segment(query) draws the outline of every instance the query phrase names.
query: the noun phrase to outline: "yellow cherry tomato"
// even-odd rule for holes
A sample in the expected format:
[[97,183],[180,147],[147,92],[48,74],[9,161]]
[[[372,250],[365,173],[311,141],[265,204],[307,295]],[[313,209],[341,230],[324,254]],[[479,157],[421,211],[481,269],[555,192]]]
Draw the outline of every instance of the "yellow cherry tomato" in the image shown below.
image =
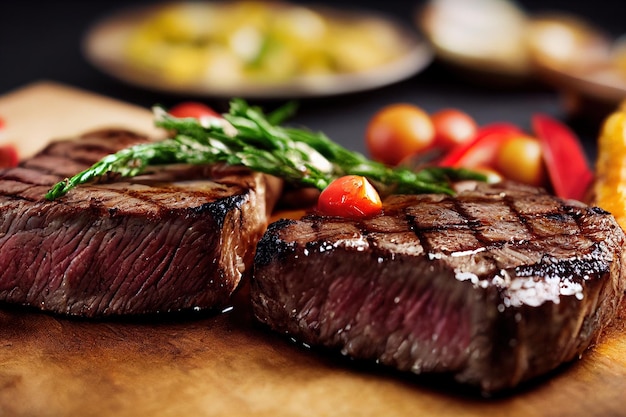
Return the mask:
[[514,136],[504,140],[497,153],[495,161],[495,168],[507,178],[511,180],[535,186],[545,186],[547,178],[540,142],[536,138],[528,136]]
[[404,103],[399,103],[385,107],[376,113],[368,124],[366,131],[366,142],[367,148],[372,158],[381,162],[391,165],[396,165],[406,158],[428,148],[433,144],[435,135],[434,127],[429,115],[419,107]]

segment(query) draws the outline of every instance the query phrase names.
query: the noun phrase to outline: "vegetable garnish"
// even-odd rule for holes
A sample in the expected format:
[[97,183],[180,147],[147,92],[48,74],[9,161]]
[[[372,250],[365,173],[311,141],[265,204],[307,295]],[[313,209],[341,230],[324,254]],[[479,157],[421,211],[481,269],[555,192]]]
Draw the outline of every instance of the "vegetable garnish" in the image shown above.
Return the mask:
[[86,170],[53,186],[45,197],[50,200],[60,197],[76,186],[110,174],[126,177],[142,174],[148,167],[179,163],[194,164],[226,163],[232,165],[243,165],[253,170],[280,177],[292,183],[324,189],[334,180],[345,175],[359,175],[368,178],[383,195],[394,193],[436,193],[455,194],[449,182],[462,179],[484,180],[484,175],[465,169],[446,167],[429,167],[416,171],[405,168],[393,168],[370,160],[361,154],[347,149],[334,142],[322,133],[279,125],[294,112],[294,105],[290,103],[267,115],[260,108],[251,106],[242,99],[233,99],[230,104],[230,111],[221,117],[177,118],[169,114],[161,107],[154,107],[155,125],[172,132],[172,136],[161,141],[137,145],[107,156]]
[[348,175],[336,179],[326,188],[320,194],[317,205],[317,211],[324,215],[354,218],[362,218],[371,217],[381,213],[382,209],[382,203],[378,193],[365,177],[354,175]]
[[212,109],[202,103],[196,102],[182,102],[169,109],[168,112],[171,115],[178,118],[191,117],[198,119],[209,116],[216,117],[220,117],[220,115]]
[[524,134],[524,132],[515,125],[508,123],[494,123],[479,128],[476,133],[473,139],[453,149],[439,161],[439,165],[454,167],[462,166],[476,168],[474,167],[492,166],[497,156],[498,151],[504,139],[510,137]]
[[434,127],[435,133],[434,143],[445,150],[449,150],[470,141],[476,135],[478,128],[478,124],[470,115],[458,109],[452,108],[445,108],[430,115],[430,117]]
[[583,149],[578,138],[570,129],[558,121],[546,115],[537,114],[532,117],[533,128],[540,141],[546,163],[547,168],[555,193],[560,197],[582,200],[594,179],[594,175],[588,163]]
[[366,144],[370,155],[374,160],[391,165],[397,165],[407,157],[424,151],[432,146],[435,135],[434,127],[429,115],[424,110],[417,106],[405,103],[388,105],[376,113],[369,122],[366,129]]
[[562,198],[582,200],[594,178],[593,171],[589,168],[583,148],[578,138],[566,125],[551,117],[537,113],[532,119],[533,133],[528,133],[511,123],[494,123],[479,128],[473,140],[454,148],[438,162],[441,166],[458,167],[479,170],[483,167],[492,168],[509,180],[540,187],[545,187],[552,190],[554,194]]

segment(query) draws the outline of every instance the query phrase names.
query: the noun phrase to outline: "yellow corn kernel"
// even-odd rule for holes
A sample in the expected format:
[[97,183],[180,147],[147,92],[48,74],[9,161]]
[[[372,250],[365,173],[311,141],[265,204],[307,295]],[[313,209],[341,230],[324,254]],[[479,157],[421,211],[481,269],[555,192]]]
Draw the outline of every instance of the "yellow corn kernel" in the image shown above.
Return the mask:
[[594,186],[594,203],[600,207],[612,213],[622,228],[626,231],[626,102],[622,108],[609,116],[603,124],[598,142],[598,155],[596,169],[597,176]]

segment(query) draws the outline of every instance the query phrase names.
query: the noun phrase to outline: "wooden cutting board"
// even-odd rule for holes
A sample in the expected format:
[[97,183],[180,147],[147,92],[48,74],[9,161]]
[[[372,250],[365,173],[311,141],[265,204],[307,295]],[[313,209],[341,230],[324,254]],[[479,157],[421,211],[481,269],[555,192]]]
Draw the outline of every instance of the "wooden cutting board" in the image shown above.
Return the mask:
[[[233,300],[232,308],[220,313],[97,321],[90,321],[60,317],[11,306],[0,306],[0,416],[415,416],[626,416],[624,397],[626,393],[626,329],[621,325],[614,326],[596,347],[585,354],[582,359],[501,398],[483,398],[451,382],[436,378],[402,375],[375,367],[355,363],[344,358],[305,348],[256,324],[251,317],[244,288]],[[2,141],[18,141],[25,154],[41,146],[50,138],[67,136],[101,125],[123,125],[145,131],[152,130],[149,111],[52,83],[38,83],[0,98],[0,116],[8,123]],[[41,102],[46,102],[46,113],[42,115]]]
[[18,149],[19,155],[23,158],[35,153],[51,140],[74,136],[91,129],[106,127],[117,127],[126,128],[152,135],[162,134],[153,125],[150,110],[67,86],[51,82],[42,81],[20,88],[0,97],[0,117],[4,122],[4,128],[0,130],[0,143],[13,143]]

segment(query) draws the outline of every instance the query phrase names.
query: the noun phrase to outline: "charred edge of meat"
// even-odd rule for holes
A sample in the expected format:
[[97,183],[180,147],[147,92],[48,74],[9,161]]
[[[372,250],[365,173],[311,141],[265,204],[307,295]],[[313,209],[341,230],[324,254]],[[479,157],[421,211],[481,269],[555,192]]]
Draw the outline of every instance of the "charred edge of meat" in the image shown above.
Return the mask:
[[239,194],[231,196],[210,203],[206,203],[200,206],[193,208],[193,213],[200,214],[205,211],[210,212],[212,217],[216,222],[219,229],[223,227],[226,216],[234,210],[240,209],[242,205],[246,203],[249,199],[248,194]]
[[280,230],[295,222],[294,220],[286,219],[281,219],[269,225],[268,228],[260,240],[257,245],[257,249],[254,260],[254,264],[261,266],[269,265],[274,259],[278,258],[292,246],[283,241],[280,237]]
[[[602,215],[611,215],[611,213],[599,207],[595,206],[591,207],[590,206],[590,210],[597,214]],[[578,213],[579,216],[582,214]]]

